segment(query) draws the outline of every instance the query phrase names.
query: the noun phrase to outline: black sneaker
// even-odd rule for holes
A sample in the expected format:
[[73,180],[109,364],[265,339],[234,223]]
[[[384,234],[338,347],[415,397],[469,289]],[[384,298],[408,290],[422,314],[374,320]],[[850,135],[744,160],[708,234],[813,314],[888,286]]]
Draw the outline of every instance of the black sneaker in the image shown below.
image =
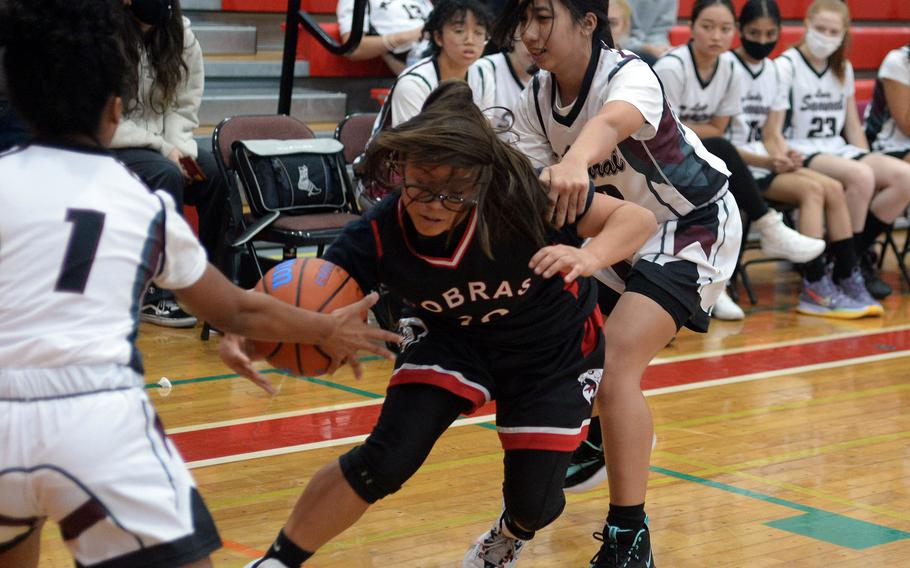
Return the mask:
[[883,281],[880,277],[877,267],[877,255],[871,249],[860,256],[860,269],[867,289],[874,298],[880,300],[889,296],[893,291],[890,285]]
[[596,446],[585,439],[576,449],[571,458],[564,483],[564,491],[576,493],[590,490],[603,482],[607,477],[604,451],[602,446]]
[[643,526],[631,539],[631,530],[623,530],[608,524],[604,527],[604,533],[594,532],[593,537],[603,543],[599,551],[590,561],[590,568],[656,568],[652,557],[647,516]]
[[169,299],[159,299],[152,302],[145,303],[140,310],[140,321],[166,327],[179,328],[186,328],[195,326],[197,322],[197,318],[189,314],[182,309],[175,300]]

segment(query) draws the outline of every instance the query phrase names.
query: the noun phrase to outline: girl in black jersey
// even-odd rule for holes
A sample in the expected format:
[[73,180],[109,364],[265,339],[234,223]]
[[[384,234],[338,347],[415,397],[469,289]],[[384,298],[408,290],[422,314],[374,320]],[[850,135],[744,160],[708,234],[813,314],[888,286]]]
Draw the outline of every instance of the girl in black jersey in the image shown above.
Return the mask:
[[[526,541],[560,515],[564,506],[563,479],[572,451],[584,436],[602,368],[604,347],[595,290],[588,275],[632,254],[657,227],[653,214],[638,206],[590,191],[579,221],[556,230],[546,222],[549,199],[528,159],[500,139],[471,101],[471,89],[462,81],[443,82],[416,117],[381,134],[370,147],[365,161],[371,179],[396,186],[394,192],[346,230],[324,257],[346,269],[365,290],[383,284],[405,301],[408,317],[401,320],[403,343],[378,423],[366,442],[324,467],[314,476],[267,556],[250,566],[297,567],[335,536],[355,522],[375,501],[398,490],[420,466],[439,437],[457,417],[493,399],[497,400],[497,429],[505,451],[503,492],[504,511],[491,530],[481,535],[462,561],[466,567],[512,566]],[[223,342],[222,358],[240,373],[254,374],[237,338],[227,337]]]

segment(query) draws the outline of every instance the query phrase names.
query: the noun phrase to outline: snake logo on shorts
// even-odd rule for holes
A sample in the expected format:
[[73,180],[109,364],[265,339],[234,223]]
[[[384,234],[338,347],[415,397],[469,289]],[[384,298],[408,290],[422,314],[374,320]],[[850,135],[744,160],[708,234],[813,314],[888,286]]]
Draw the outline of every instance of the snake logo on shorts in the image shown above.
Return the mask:
[[415,317],[407,317],[399,320],[398,331],[402,338],[400,345],[401,351],[405,351],[413,344],[417,342],[427,335],[428,332],[426,324],[419,318]]
[[580,375],[577,380],[581,384],[582,394],[589,403],[591,403],[599,387],[601,381],[603,370],[599,368],[595,369],[589,369]]

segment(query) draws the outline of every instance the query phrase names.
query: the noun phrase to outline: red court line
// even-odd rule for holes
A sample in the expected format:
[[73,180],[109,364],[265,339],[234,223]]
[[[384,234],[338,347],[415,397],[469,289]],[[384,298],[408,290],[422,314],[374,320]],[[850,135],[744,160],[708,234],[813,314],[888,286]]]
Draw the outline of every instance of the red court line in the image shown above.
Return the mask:
[[642,388],[646,390],[657,388],[687,384],[735,376],[783,369],[800,366],[833,362],[860,357],[910,349],[910,330],[873,333],[868,335],[771,348],[734,354],[713,356],[650,366],[645,372]]
[[[647,369],[643,379],[643,388],[647,390],[664,387],[683,385],[729,377],[837,361],[897,351],[910,350],[910,330],[874,333],[864,336],[827,340],[789,346],[775,347],[747,352],[703,357],[689,360],[652,365]],[[380,405],[367,406],[230,426],[216,427],[171,435],[186,461],[195,461],[369,434],[378,417]],[[476,413],[482,415],[494,412],[494,404],[487,404]]]
[[[336,439],[368,434],[378,420],[381,404],[367,406],[229,426],[204,429],[169,435],[178,447],[185,461],[195,461]],[[480,415],[493,413],[495,407],[491,402],[477,411]]]

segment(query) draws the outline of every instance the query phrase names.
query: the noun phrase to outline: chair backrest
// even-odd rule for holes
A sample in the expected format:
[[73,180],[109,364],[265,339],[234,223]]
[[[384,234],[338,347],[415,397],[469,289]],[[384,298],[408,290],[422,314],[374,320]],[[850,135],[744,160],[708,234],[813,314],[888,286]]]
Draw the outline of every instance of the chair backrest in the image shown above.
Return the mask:
[[250,140],[265,139],[286,140],[315,138],[313,131],[304,123],[297,118],[285,115],[242,115],[223,119],[213,132],[213,151],[220,166],[226,169],[233,169],[232,144],[238,140]]
[[347,116],[336,128],[334,137],[342,143],[344,147],[344,154],[345,160],[348,164],[352,164],[357,157],[363,153],[372,133],[374,123],[378,113],[356,113]]

